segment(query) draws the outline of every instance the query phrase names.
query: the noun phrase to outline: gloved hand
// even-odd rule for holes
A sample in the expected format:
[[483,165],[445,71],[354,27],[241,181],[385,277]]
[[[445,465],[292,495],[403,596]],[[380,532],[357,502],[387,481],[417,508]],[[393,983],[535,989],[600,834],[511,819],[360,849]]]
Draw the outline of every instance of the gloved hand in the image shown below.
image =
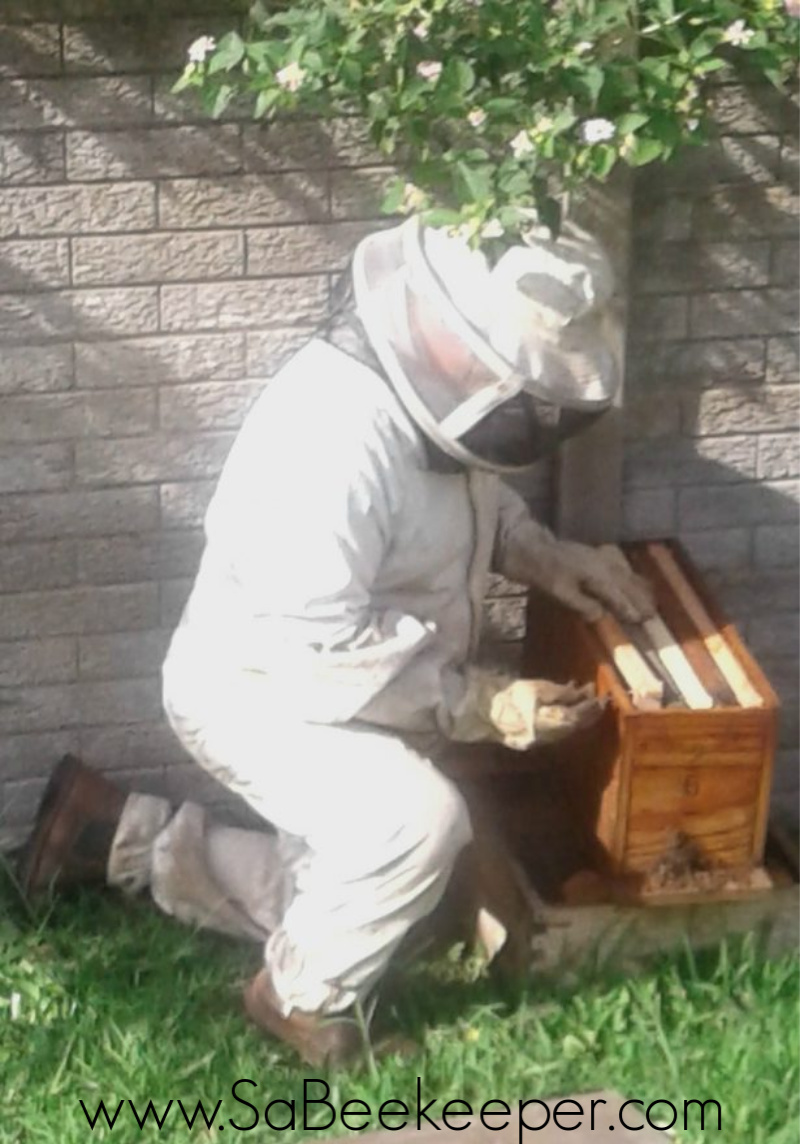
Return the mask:
[[610,545],[594,548],[577,542],[553,540],[526,549],[524,568],[519,569],[524,583],[544,591],[591,622],[598,620],[607,608],[622,621],[639,623],[655,614],[655,606],[651,590],[646,581],[634,573],[619,551]]
[[449,732],[450,739],[465,742],[491,740],[516,750],[526,750],[534,744],[553,743],[583,728],[593,725],[601,716],[605,704],[596,698],[594,688],[591,684],[579,688],[575,683],[560,684],[544,680],[513,679],[508,676],[488,671],[475,670],[470,677],[466,694],[454,716]]

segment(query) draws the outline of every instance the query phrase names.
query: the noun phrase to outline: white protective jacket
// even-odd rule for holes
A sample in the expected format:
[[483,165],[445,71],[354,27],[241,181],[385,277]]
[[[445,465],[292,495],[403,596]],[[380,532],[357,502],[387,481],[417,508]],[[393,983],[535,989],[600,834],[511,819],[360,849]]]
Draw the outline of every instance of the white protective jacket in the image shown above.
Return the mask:
[[334,725],[359,720],[402,731],[447,731],[466,689],[465,673],[477,649],[483,597],[490,569],[508,573],[524,565],[526,552],[553,541],[550,533],[532,520],[522,500],[493,474],[477,470],[447,475],[429,469],[421,435],[385,381],[377,373],[326,342],[313,339],[270,381],[249,414],[226,463],[206,518],[207,543],[195,585],[165,662],[165,704],[173,722],[201,729],[212,704],[224,705],[237,680],[258,681],[259,701],[286,720]]

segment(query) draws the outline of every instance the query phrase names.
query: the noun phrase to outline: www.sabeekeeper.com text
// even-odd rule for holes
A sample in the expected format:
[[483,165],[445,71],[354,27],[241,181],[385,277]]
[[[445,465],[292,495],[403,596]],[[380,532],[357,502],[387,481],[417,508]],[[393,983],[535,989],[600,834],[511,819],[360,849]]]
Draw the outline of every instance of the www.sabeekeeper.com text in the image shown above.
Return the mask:
[[[364,1100],[350,1098],[337,1107],[329,1100],[331,1086],[320,1078],[304,1079],[302,1100],[274,1097],[259,1100],[260,1084],[249,1078],[240,1078],[231,1087],[229,1100],[187,1102],[176,1098],[155,1105],[151,1099],[145,1106],[128,1098],[86,1103],[81,1097],[80,1104],[90,1129],[120,1131],[175,1128],[181,1126],[247,1132],[263,1127],[276,1132],[301,1130],[311,1132],[340,1127],[352,1132],[371,1130],[461,1131],[476,1124],[490,1131],[502,1131],[514,1121],[520,1144],[525,1136],[553,1127],[566,1133],[582,1127],[606,1135],[612,1126],[596,1127],[597,1110],[608,1103],[600,1096],[583,1101],[573,1097],[547,1102],[536,1098],[512,1102],[490,1097],[479,1106],[463,1099],[425,1099],[418,1076],[414,1100],[386,1099],[375,1110]],[[635,1132],[646,1125],[657,1131],[686,1131],[690,1127],[722,1131],[722,1108],[716,1100],[689,1099],[679,1105],[662,1098],[646,1101],[632,1097],[621,1104],[617,1113],[620,1128]]]

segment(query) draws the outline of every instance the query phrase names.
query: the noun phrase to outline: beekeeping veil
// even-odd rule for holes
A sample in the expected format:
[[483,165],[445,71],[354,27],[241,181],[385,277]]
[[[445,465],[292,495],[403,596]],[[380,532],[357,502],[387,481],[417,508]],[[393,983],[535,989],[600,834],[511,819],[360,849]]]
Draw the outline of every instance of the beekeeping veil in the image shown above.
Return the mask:
[[606,254],[592,237],[569,223],[555,241],[545,229],[532,232],[525,242],[506,251],[492,268],[482,252],[470,249],[465,240],[441,230],[423,227],[414,217],[398,227],[378,232],[361,241],[353,257],[353,284],[357,314],[396,393],[421,430],[442,451],[465,465],[507,472],[529,465],[590,423],[609,406],[619,385],[618,340],[609,307],[614,282]]

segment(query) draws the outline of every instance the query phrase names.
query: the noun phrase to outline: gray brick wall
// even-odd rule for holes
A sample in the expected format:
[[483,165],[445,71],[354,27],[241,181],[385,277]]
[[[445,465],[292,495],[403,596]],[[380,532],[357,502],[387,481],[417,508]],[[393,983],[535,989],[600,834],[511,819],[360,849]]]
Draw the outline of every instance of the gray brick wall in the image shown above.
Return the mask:
[[713,584],[779,692],[784,703],[775,790],[781,809],[796,816],[798,783],[798,496],[798,247],[796,105],[769,88],[749,87],[727,80],[713,94],[721,137],[710,150],[693,151],[667,170],[642,170],[636,185],[632,317],[629,330],[624,505],[627,534],[632,535],[677,534]]
[[[46,774],[61,752],[71,748],[137,786],[182,796],[200,780],[160,718],[157,670],[198,561],[203,511],[238,424],[261,386],[325,315],[335,274],[357,239],[376,224],[376,189],[385,174],[357,124],[255,127],[240,108],[216,125],[169,90],[188,43],[201,32],[220,30],[219,1],[163,0],[159,18],[112,25],[105,0],[3,0],[0,31],[0,783],[0,841],[14,841],[28,825]],[[789,120],[781,103],[725,88],[717,100],[726,135],[718,146],[665,177],[644,175],[638,190],[636,311],[632,339],[625,506],[630,533],[678,532],[724,585],[727,600],[788,698],[793,694],[797,524],[791,493],[795,350],[790,335],[795,304]],[[497,654],[510,650],[522,627],[522,597],[512,584],[497,583],[487,614],[488,639]],[[539,511],[547,515],[550,483],[545,470],[526,489]],[[794,705],[784,733],[787,748],[798,718]],[[781,781],[795,782],[787,757]]]
[[[195,772],[162,721],[158,670],[200,556],[202,515],[234,434],[262,385],[327,312],[331,282],[350,249],[377,217],[375,157],[352,124],[261,130],[237,110],[225,123],[210,124],[192,102],[172,96],[169,89],[192,38],[228,23],[213,15],[186,17],[204,5],[167,0],[159,17],[112,24],[100,0],[6,2],[0,14],[0,143],[0,794],[0,840],[12,841],[26,828],[47,773],[60,752],[70,748],[144,788],[184,794]],[[362,187],[356,168],[370,166]]]

